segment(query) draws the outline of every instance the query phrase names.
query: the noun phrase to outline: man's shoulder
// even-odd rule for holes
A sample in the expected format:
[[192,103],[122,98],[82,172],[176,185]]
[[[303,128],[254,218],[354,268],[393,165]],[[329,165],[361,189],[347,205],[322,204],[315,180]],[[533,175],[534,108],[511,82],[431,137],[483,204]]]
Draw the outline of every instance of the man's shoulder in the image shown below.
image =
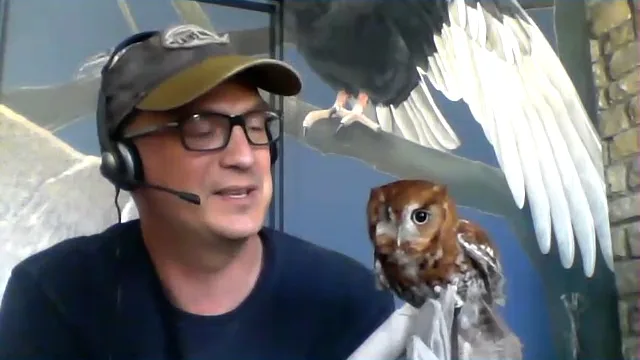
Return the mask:
[[297,273],[308,271],[315,275],[316,280],[325,278],[333,283],[342,283],[347,286],[350,283],[359,283],[364,282],[374,284],[373,272],[357,260],[337,251],[322,246],[296,236],[279,231],[268,229],[270,236],[273,237],[274,243],[277,250],[277,254],[284,264],[296,270]]
[[[116,288],[117,282],[118,250],[122,250],[119,243],[133,243],[138,224],[133,222],[114,225],[96,234],[67,238],[20,261],[12,270],[2,297],[2,303],[0,309],[0,329],[4,331],[0,335],[0,353],[17,352],[34,355],[37,347],[52,354],[58,352],[67,354],[73,358],[72,352],[87,349],[101,353],[116,323],[112,319],[117,304],[116,297],[120,295]],[[34,319],[38,326],[24,326],[31,324]]]
[[130,235],[137,225],[135,221],[113,225],[98,233],[67,238],[45,249],[28,256],[17,264],[12,271],[22,271],[39,280],[55,281],[62,279],[76,279],[80,277],[89,275],[95,269],[105,269],[104,265],[113,257],[119,238]]

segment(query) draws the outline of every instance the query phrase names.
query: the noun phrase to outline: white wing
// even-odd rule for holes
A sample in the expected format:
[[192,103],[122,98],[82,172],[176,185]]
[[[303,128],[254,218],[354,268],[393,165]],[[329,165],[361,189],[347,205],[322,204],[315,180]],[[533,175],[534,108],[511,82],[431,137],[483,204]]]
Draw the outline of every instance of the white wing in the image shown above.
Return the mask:
[[[0,104],[0,143],[3,147],[0,153],[0,163],[3,171],[0,177],[0,265],[0,299],[12,268],[21,260],[66,238],[99,232],[117,221],[117,213],[113,201],[115,193],[114,187],[102,178],[98,169],[99,158],[78,152],[56,137],[5,106]],[[126,220],[137,217],[136,209],[127,192],[120,195],[120,204],[126,203]]]
[[[448,20],[434,37],[436,53],[426,54],[429,69],[418,69],[424,81],[428,81],[451,101],[464,100],[476,121],[482,126],[486,137],[493,147],[516,204],[522,208],[527,197],[539,246],[544,255],[550,251],[552,231],[557,241],[561,263],[566,269],[572,266],[575,252],[574,237],[577,241],[585,275],[590,277],[594,273],[596,258],[596,235],[607,266],[613,270],[613,260],[600,140],[594,129],[574,87],[556,54],[535,23],[515,0],[488,1],[448,0]],[[421,83],[413,92],[408,100],[397,108],[376,107],[374,115],[383,129],[425,146],[447,151],[457,147],[460,142],[438,109],[425,83]],[[414,1],[414,18],[425,18],[424,5]],[[432,23],[425,22],[424,27],[428,33]]]

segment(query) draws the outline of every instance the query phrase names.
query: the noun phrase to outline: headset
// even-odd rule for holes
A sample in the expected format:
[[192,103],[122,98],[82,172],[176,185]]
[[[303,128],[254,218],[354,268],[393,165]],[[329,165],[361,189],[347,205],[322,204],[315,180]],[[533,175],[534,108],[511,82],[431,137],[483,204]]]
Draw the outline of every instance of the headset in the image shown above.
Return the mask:
[[[126,191],[130,191],[141,185],[144,181],[143,169],[137,149],[131,140],[126,139],[116,140],[110,136],[107,124],[107,119],[106,96],[103,91],[103,82],[98,90],[97,108],[96,117],[99,143],[101,154],[101,161],[100,170],[101,174],[115,186]],[[101,77],[103,81],[107,72],[113,64],[114,58],[122,51],[134,44],[144,41],[157,34],[157,31],[148,31],[132,35],[124,40],[116,46],[101,71]]]
[[[110,135],[107,123],[107,111],[106,104],[107,100],[101,83],[98,93],[96,117],[98,134],[101,156],[100,173],[117,188],[127,191],[131,191],[138,187],[143,186],[170,193],[188,202],[199,205],[201,200],[198,195],[192,193],[180,191],[157,185],[145,183],[142,162],[134,142],[129,139],[116,139]],[[119,53],[135,43],[142,42],[159,33],[156,31],[146,31],[128,37],[115,47],[108,60],[101,71],[102,79],[113,64],[114,60]],[[271,165],[275,164],[278,158],[277,142],[269,142],[269,148],[271,159]],[[135,115],[135,110],[129,116]],[[273,136],[268,133],[269,139]]]

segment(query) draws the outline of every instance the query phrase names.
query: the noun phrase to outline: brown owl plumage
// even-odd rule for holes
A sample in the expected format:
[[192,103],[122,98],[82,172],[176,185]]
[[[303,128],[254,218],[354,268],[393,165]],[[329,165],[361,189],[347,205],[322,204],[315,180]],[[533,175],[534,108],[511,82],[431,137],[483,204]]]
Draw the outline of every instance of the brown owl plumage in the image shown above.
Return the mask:
[[445,186],[422,180],[401,180],[372,189],[367,208],[370,239],[374,246],[375,267],[379,285],[390,289],[411,305],[418,308],[429,298],[437,298],[440,290],[450,284],[457,285],[457,306],[468,312],[463,317],[466,325],[461,326],[461,333],[470,341],[480,335],[486,340],[501,340],[509,332],[505,324],[493,310],[495,304],[504,304],[505,298],[503,291],[504,279],[498,253],[485,231],[476,224],[458,217],[454,201],[448,194]]

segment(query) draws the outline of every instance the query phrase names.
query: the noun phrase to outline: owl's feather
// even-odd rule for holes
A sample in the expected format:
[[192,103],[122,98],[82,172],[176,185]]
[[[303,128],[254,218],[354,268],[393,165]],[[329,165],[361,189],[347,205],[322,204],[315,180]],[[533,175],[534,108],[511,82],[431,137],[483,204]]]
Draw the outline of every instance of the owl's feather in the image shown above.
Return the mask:
[[471,222],[464,220],[459,220],[457,231],[458,236],[457,239],[464,253],[479,271],[480,276],[481,276],[488,291],[487,295],[489,303],[497,303],[504,306],[505,297],[503,291],[505,281],[501,264],[498,258],[498,255],[488,236],[484,230]]

